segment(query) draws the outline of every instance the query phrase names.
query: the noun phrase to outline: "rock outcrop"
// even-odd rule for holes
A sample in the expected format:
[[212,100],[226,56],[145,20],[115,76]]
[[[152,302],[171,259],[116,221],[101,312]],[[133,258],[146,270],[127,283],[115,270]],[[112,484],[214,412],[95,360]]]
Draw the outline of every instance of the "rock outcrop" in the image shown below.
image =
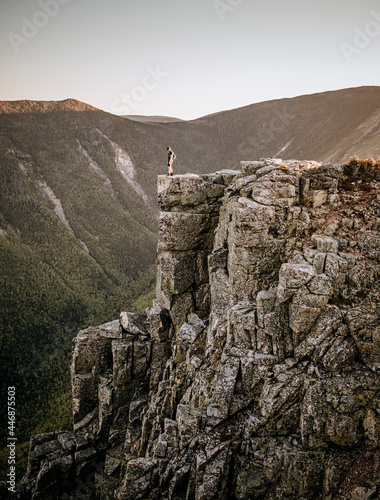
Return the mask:
[[119,321],[81,331],[74,340],[72,370],[74,431],[44,434],[31,438],[28,472],[24,481],[32,498],[47,499],[227,499],[374,499],[380,496],[380,401],[378,371],[380,364],[380,218],[379,171],[366,178],[337,165],[272,159],[242,163],[239,171],[223,171],[208,175],[189,175],[158,178],[159,225],[157,297],[146,316],[123,312]]

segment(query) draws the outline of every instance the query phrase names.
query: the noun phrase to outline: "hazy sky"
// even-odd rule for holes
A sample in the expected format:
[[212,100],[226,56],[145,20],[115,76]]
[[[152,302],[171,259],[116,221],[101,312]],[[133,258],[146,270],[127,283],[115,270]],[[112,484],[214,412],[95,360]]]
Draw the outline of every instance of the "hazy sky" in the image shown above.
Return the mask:
[[380,25],[380,0],[102,0],[0,0],[0,70],[0,100],[60,100],[72,97],[116,114],[168,115],[188,119],[261,101],[363,85],[379,85]]

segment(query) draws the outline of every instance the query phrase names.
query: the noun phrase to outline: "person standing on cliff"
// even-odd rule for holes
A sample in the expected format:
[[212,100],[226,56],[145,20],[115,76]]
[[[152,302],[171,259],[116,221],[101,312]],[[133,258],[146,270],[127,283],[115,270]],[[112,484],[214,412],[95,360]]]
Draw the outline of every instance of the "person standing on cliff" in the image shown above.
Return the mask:
[[173,171],[172,166],[173,162],[176,157],[176,156],[172,150],[171,147],[167,147],[168,155],[168,176],[173,176]]

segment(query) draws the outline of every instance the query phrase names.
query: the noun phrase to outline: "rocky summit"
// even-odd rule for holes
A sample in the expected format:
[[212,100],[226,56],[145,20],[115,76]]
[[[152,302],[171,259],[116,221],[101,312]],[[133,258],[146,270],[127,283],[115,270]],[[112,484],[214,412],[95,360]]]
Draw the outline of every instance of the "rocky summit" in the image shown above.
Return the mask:
[[264,160],[240,163],[240,170],[226,170],[207,175],[158,176],[159,226],[156,299],[146,315],[122,312],[119,320],[79,332],[73,343],[72,370],[73,430],[38,435],[31,438],[28,469],[18,494],[35,499],[58,499],[145,500],[280,499],[370,500],[380,497],[380,400],[378,370],[380,366],[380,171],[378,165],[354,161],[347,165],[322,164],[310,161]]

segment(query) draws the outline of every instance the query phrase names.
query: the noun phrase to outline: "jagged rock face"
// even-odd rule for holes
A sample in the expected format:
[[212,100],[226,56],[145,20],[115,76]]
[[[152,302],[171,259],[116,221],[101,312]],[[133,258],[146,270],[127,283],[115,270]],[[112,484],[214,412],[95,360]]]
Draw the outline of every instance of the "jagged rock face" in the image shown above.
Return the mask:
[[45,434],[32,439],[28,473],[25,481],[36,498],[55,498],[58,490],[62,498],[137,499],[374,499],[380,496],[380,405],[378,371],[380,364],[380,335],[379,244],[380,210],[379,179],[373,176],[359,196],[344,189],[345,174],[341,166],[274,159],[241,163],[241,171],[224,171],[202,176],[191,175],[158,178],[158,193],[161,212],[159,227],[157,298],[146,317],[122,312],[120,321],[80,332],[74,342],[72,371],[74,432]]
[[172,323],[176,332],[186,320],[188,315],[195,312],[202,318],[207,317],[210,311],[210,290],[207,259],[213,248],[214,231],[218,223],[218,218],[221,201],[228,183],[238,172],[224,171],[216,174],[199,176],[189,174],[172,178],[158,176],[158,200],[160,209],[158,254],[157,297],[158,305],[164,309],[168,310]]

